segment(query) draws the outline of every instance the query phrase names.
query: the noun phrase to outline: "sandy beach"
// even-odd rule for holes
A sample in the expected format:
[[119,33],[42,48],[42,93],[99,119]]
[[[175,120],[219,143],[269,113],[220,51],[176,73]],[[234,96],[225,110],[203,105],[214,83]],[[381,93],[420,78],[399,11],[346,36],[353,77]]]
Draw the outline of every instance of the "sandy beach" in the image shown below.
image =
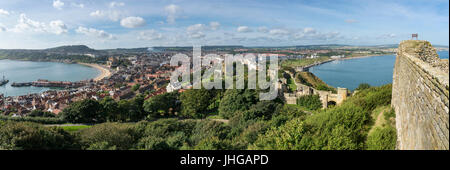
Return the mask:
[[111,71],[103,66],[99,65],[100,64],[84,63],[77,63],[79,64],[87,66],[92,67],[101,71],[101,74],[94,78],[94,81],[98,81],[103,79],[104,78],[109,77],[111,75]]
[[342,60],[357,59],[364,58],[373,57],[387,55],[396,55],[394,54],[381,54],[377,55],[369,55],[361,56],[353,57],[349,57],[337,59],[338,60]]

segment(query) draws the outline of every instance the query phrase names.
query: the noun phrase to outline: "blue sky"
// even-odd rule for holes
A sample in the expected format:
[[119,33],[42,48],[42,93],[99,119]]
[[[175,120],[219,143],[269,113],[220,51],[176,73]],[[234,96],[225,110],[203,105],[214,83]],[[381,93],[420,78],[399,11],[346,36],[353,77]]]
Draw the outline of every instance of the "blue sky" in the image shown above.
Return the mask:
[[62,45],[83,44],[97,49],[112,48],[126,48],[160,46],[219,45],[274,46],[321,44],[340,44],[363,45],[393,44],[409,38],[411,33],[419,33],[419,38],[429,40],[432,44],[449,45],[449,0],[406,0],[402,1],[386,0],[278,0],[148,0],[98,0],[94,1],[82,0],[8,0],[0,2],[0,49],[23,48],[48,48]]

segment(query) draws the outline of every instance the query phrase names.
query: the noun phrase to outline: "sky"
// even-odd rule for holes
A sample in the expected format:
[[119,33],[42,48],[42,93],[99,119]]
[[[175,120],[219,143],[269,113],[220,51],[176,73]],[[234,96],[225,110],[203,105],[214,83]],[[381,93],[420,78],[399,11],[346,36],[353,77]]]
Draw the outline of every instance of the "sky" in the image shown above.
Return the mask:
[[150,47],[159,46],[225,45],[264,46],[280,46],[326,44],[369,45],[396,44],[403,40],[410,39],[411,33],[419,33],[419,39],[427,40],[436,45],[449,45],[449,0],[443,0],[284,0],[122,0],[95,0],[0,0],[0,49],[40,49],[66,45],[85,45],[97,49]]

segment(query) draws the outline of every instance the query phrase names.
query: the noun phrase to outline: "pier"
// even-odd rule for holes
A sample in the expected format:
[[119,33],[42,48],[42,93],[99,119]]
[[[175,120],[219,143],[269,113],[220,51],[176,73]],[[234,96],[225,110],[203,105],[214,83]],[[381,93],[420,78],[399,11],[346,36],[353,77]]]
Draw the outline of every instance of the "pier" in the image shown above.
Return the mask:
[[76,88],[81,87],[85,85],[85,83],[79,82],[60,81],[50,81],[42,79],[40,79],[38,80],[33,82],[29,82],[17,83],[15,82],[10,85],[13,87],[23,87],[27,86],[44,87],[52,87],[71,88]]
[[336,60],[337,59],[330,59],[323,61],[314,63],[309,65],[303,66],[299,66],[295,68],[297,72],[298,71],[301,72],[305,71],[309,71],[309,68],[312,67],[320,65],[326,63]]

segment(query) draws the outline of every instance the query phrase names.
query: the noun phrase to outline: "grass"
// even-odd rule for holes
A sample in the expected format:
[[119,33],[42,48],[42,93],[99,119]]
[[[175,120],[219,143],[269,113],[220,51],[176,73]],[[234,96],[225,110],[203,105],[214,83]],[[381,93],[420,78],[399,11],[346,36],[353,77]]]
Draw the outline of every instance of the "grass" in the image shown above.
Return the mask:
[[66,131],[70,132],[74,132],[79,130],[91,127],[92,126],[86,125],[81,125],[79,126],[61,126],[61,128],[62,128]]
[[305,66],[313,64],[317,62],[321,62],[330,59],[329,57],[319,57],[317,58],[309,59],[311,58],[298,59],[291,59],[283,61],[281,64],[282,67],[292,67],[292,68],[300,66]]
[[331,92],[336,93],[336,89],[328,85],[316,76],[313,74],[309,72],[298,72],[297,77],[296,76],[297,81],[303,84],[313,87],[318,90],[333,91]]
[[390,110],[390,106],[380,106],[373,110],[371,116],[374,123],[374,124],[369,132],[369,134],[377,127],[382,127],[386,124],[386,120],[384,118],[384,113],[389,111]]
[[287,83],[289,88],[290,88],[291,91],[296,91],[297,89],[297,87],[295,83],[293,78],[289,78],[288,80],[287,78]]

